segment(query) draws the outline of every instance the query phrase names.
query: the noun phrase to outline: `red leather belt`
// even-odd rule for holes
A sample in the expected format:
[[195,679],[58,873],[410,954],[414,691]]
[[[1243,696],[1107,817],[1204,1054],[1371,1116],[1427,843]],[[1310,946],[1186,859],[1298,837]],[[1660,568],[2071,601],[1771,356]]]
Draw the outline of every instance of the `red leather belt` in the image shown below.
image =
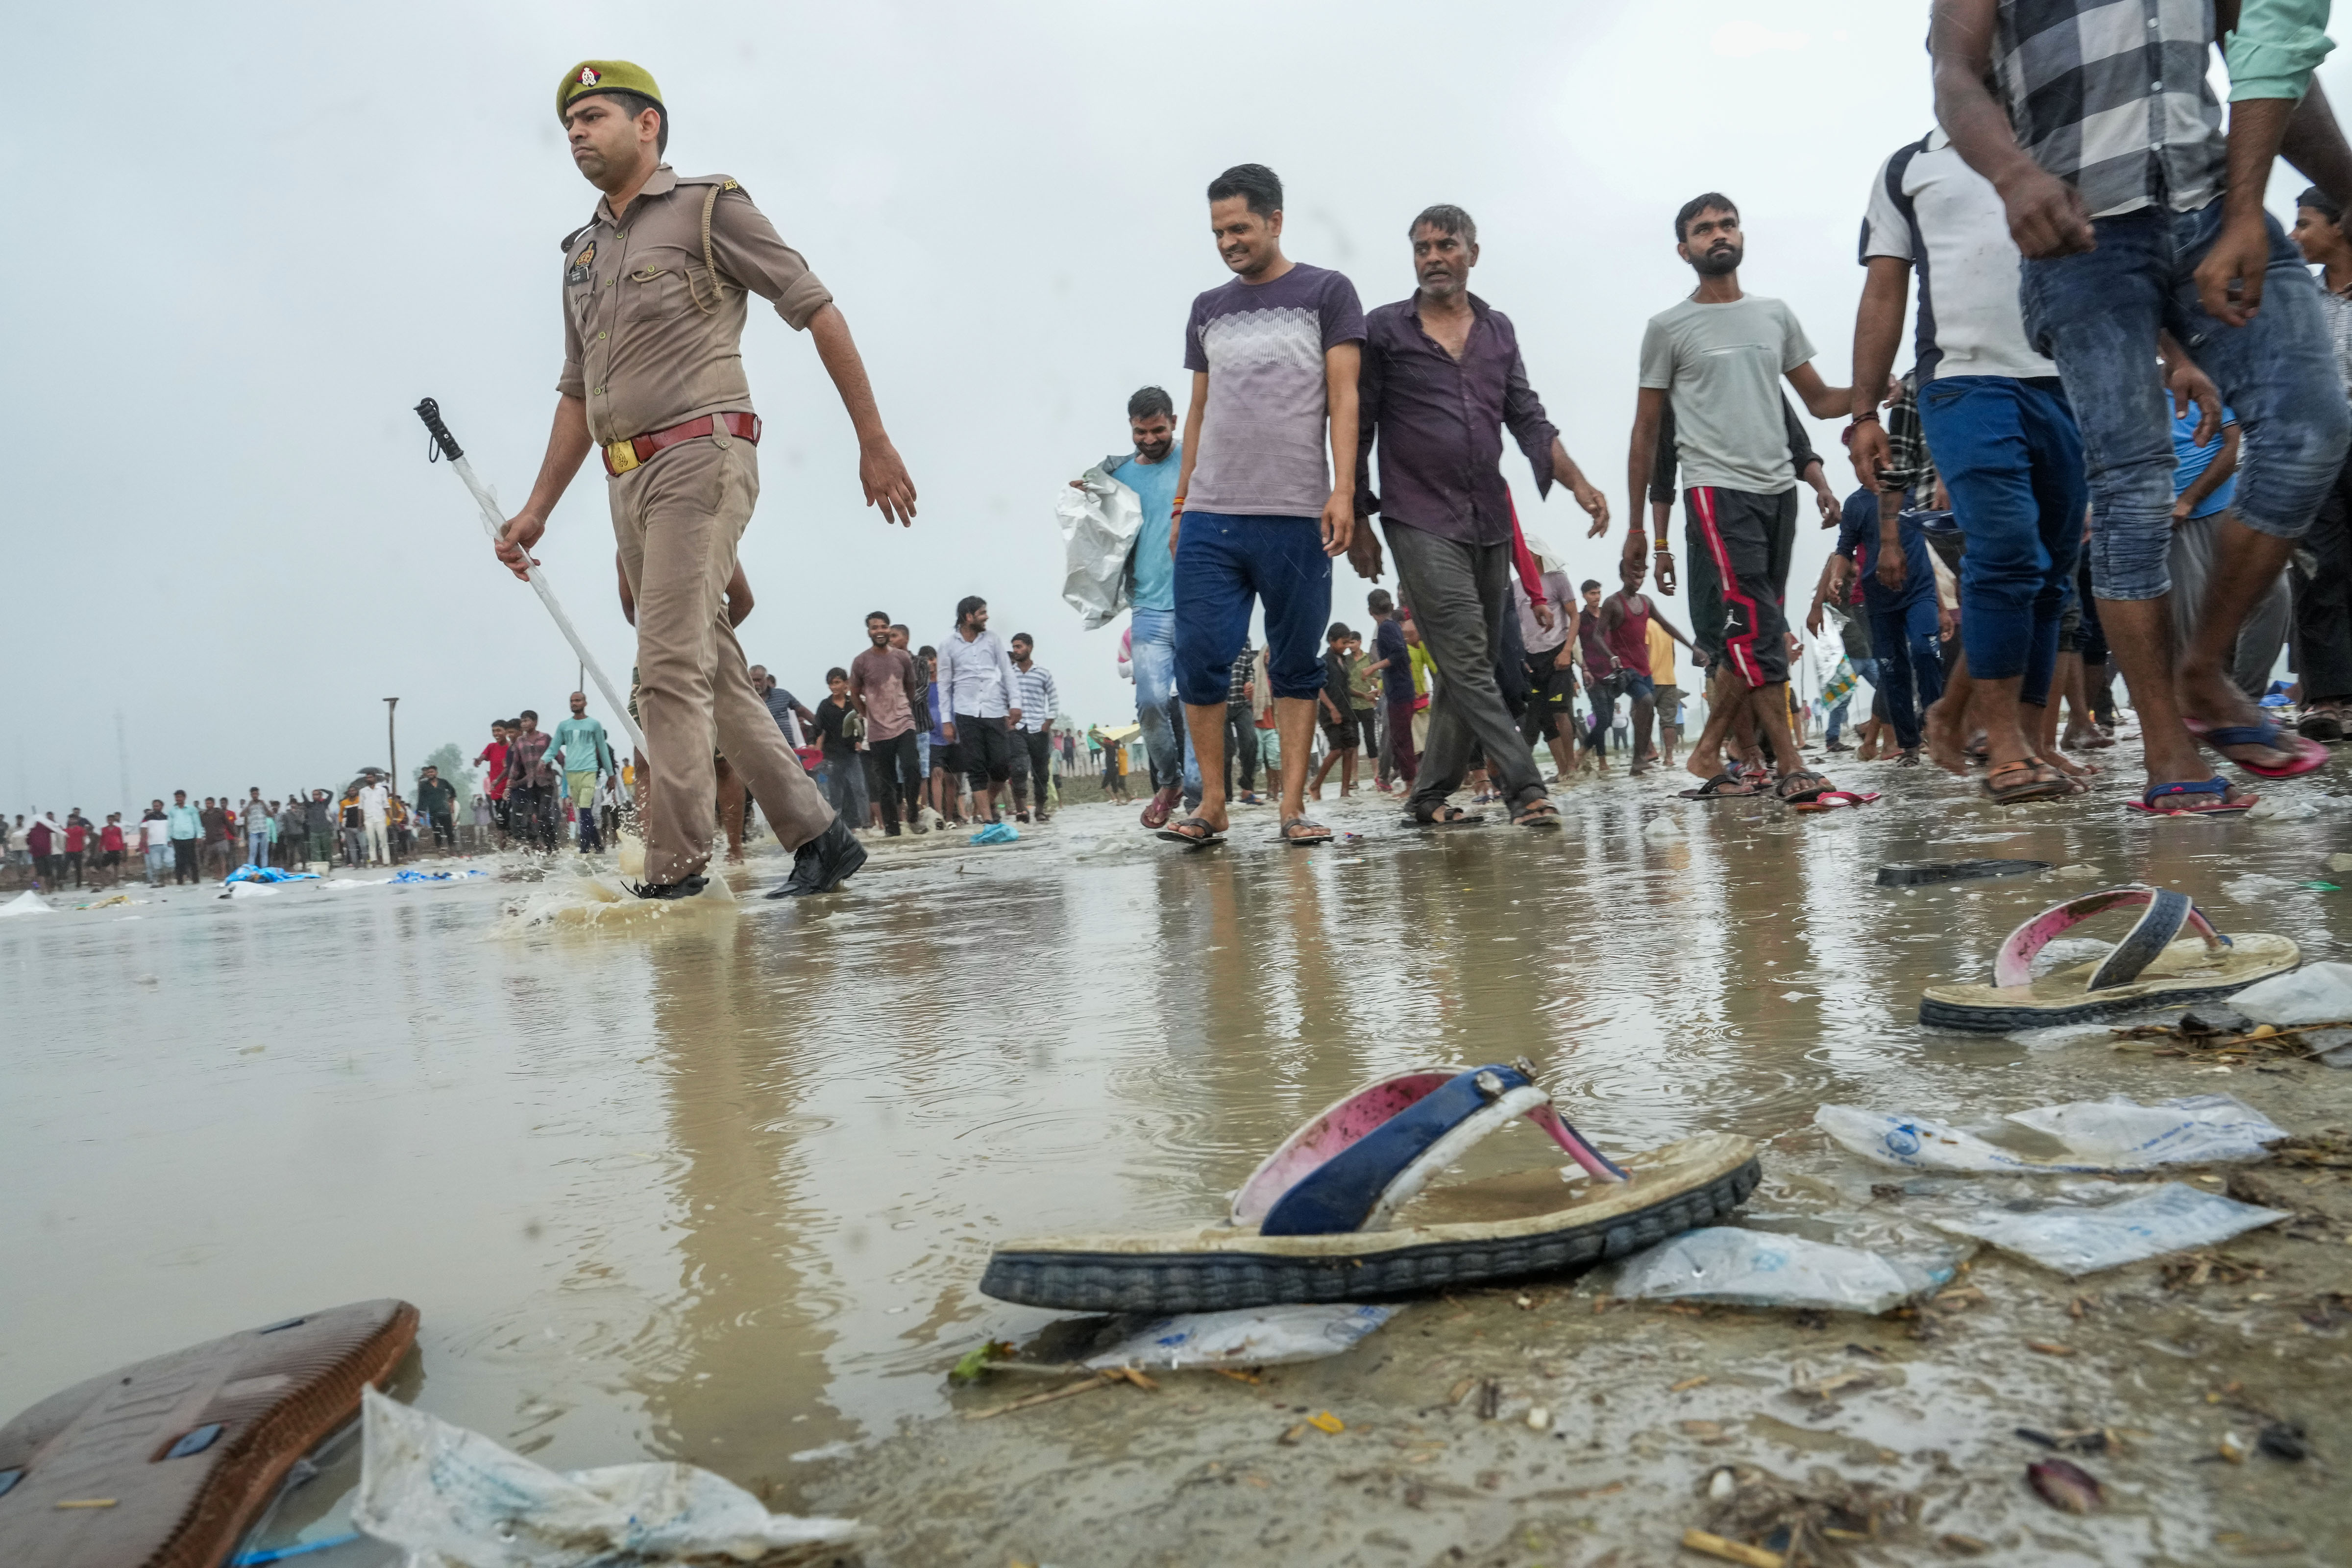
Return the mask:
[[603,461],[609,476],[617,477],[644,464],[662,449],[686,441],[714,435],[717,421],[723,421],[726,431],[756,446],[762,428],[761,421],[754,415],[742,412],[730,412],[701,416],[659,431],[606,444],[602,448]]

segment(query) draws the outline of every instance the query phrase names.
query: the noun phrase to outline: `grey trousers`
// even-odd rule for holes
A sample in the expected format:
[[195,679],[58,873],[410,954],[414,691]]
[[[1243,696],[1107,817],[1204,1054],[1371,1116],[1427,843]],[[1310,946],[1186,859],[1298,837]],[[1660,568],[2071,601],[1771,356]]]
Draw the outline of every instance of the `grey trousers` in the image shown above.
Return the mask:
[[[2230,679],[2247,697],[2258,699],[2267,690],[2273,669],[2292,626],[2292,596],[2284,572],[2248,614],[2240,632],[2229,671]],[[2217,531],[2227,510],[2175,524],[2168,551],[2168,570],[2171,579],[2170,599],[2176,639],[2184,647],[2204,603],[2214,561]]]
[[1509,591],[1510,544],[1474,545],[1450,540],[1389,520],[1384,531],[1401,581],[1402,600],[1410,606],[1439,679],[1431,705],[1427,743],[1409,805],[1416,811],[1443,803],[1464,781],[1474,745],[1480,748],[1503,795],[1515,808],[1546,794],[1530,749],[1509,711],[1495,679],[1495,662],[1505,617],[1517,614]]

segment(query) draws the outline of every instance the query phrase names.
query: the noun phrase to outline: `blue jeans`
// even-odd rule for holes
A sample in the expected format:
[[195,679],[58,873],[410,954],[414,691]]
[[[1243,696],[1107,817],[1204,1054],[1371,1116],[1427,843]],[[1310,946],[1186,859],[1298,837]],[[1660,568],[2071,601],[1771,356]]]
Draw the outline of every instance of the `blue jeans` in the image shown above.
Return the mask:
[[1315,699],[1323,688],[1322,647],[1330,610],[1331,569],[1317,519],[1188,511],[1183,518],[1175,566],[1175,679],[1179,697],[1191,707],[1223,704],[1228,699],[1231,666],[1246,638],[1254,601],[1265,605],[1269,686],[1275,699]]
[[2331,340],[2314,284],[2298,250],[2266,216],[2270,250],[2260,313],[2242,328],[2225,328],[2199,307],[2193,272],[2218,237],[2224,201],[2218,199],[2194,213],[2152,208],[2094,221],[2096,248],[2079,255],[2022,263],[2021,302],[2030,340],[2057,363],[2082,434],[2094,516],[2090,557],[2095,595],[2108,600],[2148,600],[2167,594],[2175,459],[2170,437],[2171,407],[2152,365],[2159,329],[2168,328],[2213,381],[2239,419],[2242,443],[2234,514],[2248,529],[2282,538],[2300,538],[2327,494],[2352,443],[2352,418],[2332,361]]
[[1176,727],[1182,722],[1175,703],[1176,668],[1175,612],[1136,608],[1131,614],[1130,664],[1136,685],[1137,715],[1153,772],[1160,780],[1176,779],[1181,758],[1183,799],[1196,805],[1202,795],[1198,763],[1189,745],[1181,744]]
[[1902,750],[1914,750],[1921,744],[1921,713],[1942,696],[1943,669],[1938,644],[1939,619],[1936,597],[1932,592],[1917,594],[1909,605],[1889,611],[1869,610],[1875,666],[1874,683],[1885,698],[1887,715]]
[[2023,701],[2045,701],[2055,665],[2062,615],[2078,559],[2086,498],[2082,439],[2061,385],[2047,378],[1957,376],[1930,382],[1918,395],[1922,429],[1952,498],[1954,514],[1968,543],[1960,563],[1961,631],[1970,675],[1989,681],[2020,678]]

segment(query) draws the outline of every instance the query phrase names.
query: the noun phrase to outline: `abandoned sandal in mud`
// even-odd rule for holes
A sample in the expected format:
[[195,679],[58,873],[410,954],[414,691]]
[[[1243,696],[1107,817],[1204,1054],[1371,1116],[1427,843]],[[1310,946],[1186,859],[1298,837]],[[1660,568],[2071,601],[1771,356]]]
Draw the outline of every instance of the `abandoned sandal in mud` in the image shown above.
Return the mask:
[[[1728,1215],[1750,1194],[1760,1175],[1752,1143],[1733,1134],[1706,1133],[1612,1163],[1559,1117],[1523,1061],[1515,1066],[1423,1068],[1374,1081],[1328,1108],[1286,1139],[1241,1187],[1223,1223],[1184,1232],[1069,1236],[1010,1241],[995,1248],[980,1289],[989,1296],[1024,1304],[1074,1310],[1174,1312],[1392,1298],[1401,1294],[1514,1280],[1618,1258]],[[1486,1137],[1522,1115],[1544,1131],[1581,1167],[1538,1169],[1428,1188],[1429,1183]]]
[[[2294,941],[2265,933],[2220,934],[2184,893],[2140,886],[2128,886],[2095,892],[2062,903],[2021,924],[2003,942],[1995,961],[1992,984],[1931,985],[1923,994],[1918,1020],[1927,1026],[1998,1033],[2105,1019],[2135,1011],[2222,996],[2298,967],[2302,954]],[[2123,940],[2103,956],[2033,976],[2032,961],[2059,933],[2108,910],[2145,905],[2145,910]]]

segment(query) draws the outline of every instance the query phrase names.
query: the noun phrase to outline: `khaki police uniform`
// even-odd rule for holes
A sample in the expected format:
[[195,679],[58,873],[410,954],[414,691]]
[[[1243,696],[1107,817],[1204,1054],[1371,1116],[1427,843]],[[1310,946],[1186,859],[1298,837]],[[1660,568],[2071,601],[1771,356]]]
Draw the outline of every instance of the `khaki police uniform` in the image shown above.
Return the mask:
[[[646,741],[651,792],[645,829],[648,880],[672,883],[703,869],[716,832],[714,752],[724,752],[789,851],[822,835],[835,815],[801,766],[751,683],[744,657],[725,616],[724,592],[758,496],[757,427],[739,349],[750,293],[767,300],[797,331],[832,297],[735,182],[722,175],[681,177],[662,164],[618,220],[601,197],[593,221],[563,241],[564,363],[558,391],[585,402],[589,432],[602,450],[619,555],[636,604],[638,707]],[[713,416],[708,431],[681,438],[676,427]]]

